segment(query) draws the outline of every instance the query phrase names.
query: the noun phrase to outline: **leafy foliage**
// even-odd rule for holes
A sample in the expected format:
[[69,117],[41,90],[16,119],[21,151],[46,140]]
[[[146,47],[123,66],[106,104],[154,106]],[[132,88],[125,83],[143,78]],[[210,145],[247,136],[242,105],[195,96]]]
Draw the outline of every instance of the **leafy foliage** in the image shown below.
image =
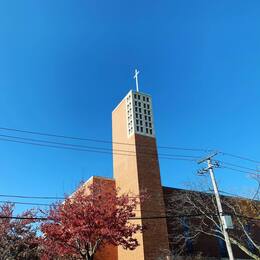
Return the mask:
[[94,183],[88,187],[82,188],[78,190],[70,197],[66,199],[63,203],[59,203],[53,206],[47,213],[49,220],[41,225],[41,230],[44,235],[42,240],[42,244],[45,249],[45,258],[48,259],[55,255],[77,257],[83,259],[92,259],[97,250],[107,244],[120,245],[126,249],[134,250],[138,245],[137,239],[133,238],[133,235],[142,230],[141,226],[129,221],[130,218],[135,217],[134,211],[138,205],[140,198],[128,194],[118,195],[118,190],[112,187],[108,187],[101,183]]
[[[38,245],[36,234],[36,227],[33,226],[34,220],[32,219],[12,219],[13,215],[14,208],[14,204],[6,203],[0,206],[0,254],[2,260],[12,260],[39,259],[37,255]],[[20,215],[20,217],[25,218],[32,218],[36,215],[32,210],[28,210]]]

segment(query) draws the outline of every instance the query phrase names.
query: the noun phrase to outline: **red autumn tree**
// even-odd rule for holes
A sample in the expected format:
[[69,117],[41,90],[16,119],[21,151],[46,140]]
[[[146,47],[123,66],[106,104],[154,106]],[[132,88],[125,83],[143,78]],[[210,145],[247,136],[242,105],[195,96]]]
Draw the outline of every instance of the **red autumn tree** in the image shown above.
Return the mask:
[[1,259],[5,260],[6,259],[38,259],[38,246],[36,234],[37,230],[33,223],[35,222],[34,218],[35,214],[31,209],[23,213],[16,219],[13,218],[14,204],[10,203],[6,203],[0,206],[0,251]]
[[[119,245],[126,249],[134,250],[138,245],[137,239],[133,238],[134,234],[141,231],[142,227],[134,223],[129,219],[135,217],[135,209],[139,204],[140,198],[136,196],[131,196],[128,194],[119,195],[118,190],[112,187],[107,188],[107,185],[100,183],[95,183],[84,189],[82,187],[70,197],[66,199],[63,203],[58,203],[51,208],[48,213],[48,221],[41,225],[41,230],[43,233],[42,245],[45,250],[45,258],[49,259],[55,256],[63,257],[67,256],[90,260],[92,260],[97,250],[106,245],[111,244],[116,246]],[[48,255],[50,251],[52,256]]]

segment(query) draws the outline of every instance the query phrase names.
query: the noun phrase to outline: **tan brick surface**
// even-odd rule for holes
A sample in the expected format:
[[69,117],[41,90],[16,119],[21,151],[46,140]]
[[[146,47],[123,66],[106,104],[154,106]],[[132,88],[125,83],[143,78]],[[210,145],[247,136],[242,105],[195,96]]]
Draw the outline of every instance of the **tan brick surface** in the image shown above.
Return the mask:
[[[149,197],[140,207],[137,212],[137,217],[148,217],[161,216],[165,214],[164,202],[163,199],[158,158],[155,138],[138,135],[133,135],[129,138],[127,137],[126,106],[124,99],[112,114],[113,146],[113,163],[114,177],[118,188],[119,186],[122,192],[132,192],[139,195],[141,191],[146,190]],[[143,233],[136,236],[140,244],[140,245],[135,251],[124,250],[119,247],[118,250],[118,260],[155,260],[160,254],[160,250],[169,249],[168,241],[167,228],[165,219],[148,219],[146,220],[139,220],[135,222],[146,226],[146,229]],[[128,155],[118,155],[124,153]],[[125,153],[121,151],[125,149]]]
[[[105,246],[100,248],[97,252],[94,258],[96,260],[117,260],[118,258],[117,247],[113,245],[105,245]],[[88,193],[88,191],[87,187],[92,184],[95,183],[101,183],[104,188],[109,190],[110,189],[112,190],[115,186],[115,181],[112,179],[105,178],[101,177],[93,176],[86,182],[85,182],[81,188],[84,188]]]

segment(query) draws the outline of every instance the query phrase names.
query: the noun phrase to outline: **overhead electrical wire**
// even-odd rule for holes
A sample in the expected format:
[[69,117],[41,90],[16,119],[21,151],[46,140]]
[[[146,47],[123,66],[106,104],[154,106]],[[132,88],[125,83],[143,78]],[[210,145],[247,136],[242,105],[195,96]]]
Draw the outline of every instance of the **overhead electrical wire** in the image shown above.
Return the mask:
[[18,195],[14,195],[0,194],[0,197],[14,198],[29,199],[39,199],[54,200],[54,199],[57,200],[61,200],[66,199],[66,197],[62,197],[50,196],[28,196]]
[[[224,194],[226,194],[230,196],[243,199],[249,200],[251,199],[243,196],[240,196],[240,195],[228,192],[220,190],[219,189],[219,193]],[[212,191],[214,190],[209,190]]]
[[239,173],[255,174],[257,173],[257,171],[253,172],[246,171],[234,168],[225,166],[221,166],[221,168],[227,169],[238,172]]
[[[61,149],[79,151],[86,152],[90,152],[106,154],[120,155],[129,156],[136,156],[136,152],[128,150],[112,149],[102,147],[98,147],[82,145],[72,144],[68,143],[58,142],[43,140],[39,139],[27,138],[17,136],[5,135],[0,134],[0,137],[6,137],[4,138],[0,138],[0,141],[14,142],[15,143],[26,144],[45,147]],[[177,160],[188,161],[197,161],[195,160],[202,157],[199,156],[188,155],[176,154],[166,154],[158,153],[159,159]],[[243,173],[255,173],[260,172],[255,169],[235,164],[220,160],[213,160],[221,163],[224,165],[228,165],[248,170],[253,172],[244,171],[229,167],[223,167],[231,170],[236,171]],[[137,154],[142,155],[156,155],[155,153],[145,152],[137,152]],[[25,141],[19,141],[23,139]]]
[[[132,146],[134,145],[135,147],[135,144],[128,143],[122,142],[118,142],[105,140],[92,138],[86,138],[71,136],[54,134],[50,133],[34,131],[31,131],[14,128],[0,127],[0,130],[17,132],[29,134],[45,136],[52,137],[68,139],[83,141],[87,141],[100,143],[115,144]],[[158,146],[158,148],[167,149],[179,150],[188,151],[194,151],[209,152],[214,151],[210,149],[194,148],[179,147],[171,146]],[[142,147],[148,146],[146,145],[136,145]]]
[[[75,140],[84,141],[94,142],[99,143],[114,144],[131,146],[136,144],[134,144],[121,142],[117,142],[99,139],[93,138],[85,138],[73,136],[56,134],[49,133],[37,131],[26,130],[14,128],[6,127],[0,127],[0,130],[16,132],[27,134],[39,135],[44,136],[60,138]],[[205,152],[209,152],[216,151],[212,149],[198,148],[179,147],[173,146],[158,146],[158,149],[168,149],[179,150],[188,151]],[[258,164],[260,164],[260,161],[247,157],[230,153],[222,152],[219,153],[225,156],[228,156],[239,159],[244,160]],[[147,145],[138,145],[137,147],[141,146],[144,147]]]
[[257,170],[255,169],[243,166],[232,163],[226,162],[227,161],[218,160],[214,160],[212,161],[219,162],[224,165],[234,166],[235,167],[251,171],[256,171],[257,173]]
[[[44,147],[61,149],[78,151],[85,152],[89,152],[107,154],[126,156],[136,156],[136,152],[132,151],[124,150],[114,150],[120,152],[115,152],[112,150],[106,148],[92,147],[81,145],[77,145],[65,143],[55,142],[43,140],[27,138],[19,137],[15,136],[3,135],[0,134],[0,136],[5,137],[10,137],[8,138],[0,138],[0,141],[15,142],[13,143],[27,144],[36,146],[40,146]],[[213,160],[223,163],[222,168],[228,169],[242,173],[254,174],[260,172],[251,168],[250,168],[219,160]],[[158,154],[159,159],[175,160],[186,161],[190,161],[194,162],[201,157],[197,156],[188,155],[172,154]],[[138,154],[143,156],[154,155],[156,153],[139,152]],[[237,169],[230,167],[225,166],[225,164],[228,165],[248,170],[252,172]],[[88,147],[94,149],[89,149],[77,148],[80,147]],[[19,140],[8,139],[10,138],[18,139]],[[126,153],[128,152],[133,152],[130,154]],[[21,140],[27,140],[25,141],[19,141]]]
[[[65,196],[36,196],[22,195],[4,194],[0,194],[0,197],[7,198],[27,199],[32,199],[49,200],[58,200],[56,201],[65,200],[69,198]],[[251,200],[250,198],[241,196],[237,194],[236,194],[221,190],[219,190],[219,192],[225,194],[243,199],[247,200]],[[0,203],[8,202],[16,204],[21,202],[9,201],[11,200],[7,200],[5,201],[0,201]],[[209,192],[213,194],[213,190],[211,189],[209,189]],[[34,203],[32,204],[37,204],[41,205],[42,203]],[[52,204],[42,204],[44,205],[50,205]],[[198,192],[200,192],[199,190]],[[205,193],[207,193],[206,191]]]
[[[42,143],[33,142],[16,140],[4,138],[0,138],[0,141],[12,142],[14,143],[27,144],[37,146],[53,148],[68,150],[71,150],[85,152],[91,152],[96,153],[109,154],[127,156],[136,156],[135,154],[119,153],[114,152],[111,150],[110,152],[108,151],[99,150],[98,148],[94,149],[87,149],[65,146],[54,145],[50,145]],[[196,157],[192,159],[192,156],[188,156],[188,158],[185,157],[188,155],[173,155],[173,157],[165,157],[158,154],[158,156],[162,159],[174,160],[191,161],[196,161]],[[139,155],[146,156],[147,154],[138,153],[141,154]]]
[[[173,215],[159,216],[141,217],[132,217],[128,219],[130,220],[140,220],[159,219],[169,219],[173,218],[194,217],[199,217],[205,215],[201,213],[199,214],[189,214]],[[53,219],[46,217],[30,217],[14,216],[10,216],[0,215],[0,219],[9,219],[28,220],[35,220],[46,221],[50,221]],[[233,214],[231,214],[231,215],[247,219],[252,220],[260,221],[260,218],[256,218],[243,215]],[[218,214],[214,214],[208,213],[212,215],[216,215]]]
[[260,164],[260,161],[257,161],[257,160],[242,156],[229,153],[224,152],[220,152],[220,154],[227,156],[228,156],[239,159],[247,161],[258,164]]
[[[128,156],[136,156],[136,152],[127,150],[115,149],[108,148],[104,147],[88,146],[79,144],[75,144],[60,142],[37,139],[29,138],[25,137],[15,136],[0,134],[0,137],[5,137],[0,139],[0,141],[14,142],[15,143],[26,144],[45,147],[86,152],[90,152],[108,154]],[[11,128],[0,127],[0,130],[8,131],[12,131],[22,133],[45,136],[52,137],[69,139],[85,141],[91,141],[101,143],[117,144],[130,145],[134,145],[136,144],[122,143],[102,140],[98,139],[84,138],[69,136],[30,131]],[[213,160],[219,162],[224,165],[220,167],[241,173],[254,174],[260,172],[254,169],[232,163],[219,160]],[[162,159],[174,160],[191,161],[196,161],[200,156],[189,155],[171,154],[165,154],[159,153],[158,156]],[[178,150],[208,152],[213,150],[205,149],[183,148],[178,147],[164,146],[158,146],[159,148],[172,149]],[[245,157],[228,153],[220,152],[220,154],[229,156],[243,160],[245,160],[256,163],[260,163],[258,161]],[[46,197],[20,196],[12,195],[11,197],[21,198],[50,199],[65,199],[60,197]],[[143,152],[137,152],[138,154],[143,155],[155,155],[155,153]],[[234,167],[229,167],[225,165],[233,166]],[[23,204],[18,202],[15,204]],[[144,145],[139,147],[145,147]],[[0,197],[4,195],[0,195]]]
[[[82,148],[87,151],[94,149],[95,150],[97,149],[102,151],[117,152],[130,153],[135,155],[137,153],[134,151],[128,150],[114,149],[102,147],[90,146],[82,145],[67,143],[50,141],[38,139],[28,138],[26,138],[18,136],[4,135],[0,134],[0,137],[9,138],[15,139],[22,140],[35,143],[44,143],[56,146],[69,147]],[[192,159],[201,158],[198,156],[187,155],[171,154],[164,154],[160,153],[159,156],[164,156],[181,157],[194,158]],[[153,155],[157,155],[156,153],[143,151],[141,152],[137,152],[138,154]]]
[[6,200],[4,201],[0,201],[0,203],[6,203],[17,204],[24,205],[39,206],[50,206],[53,204],[38,203],[29,202],[25,202],[11,201]]

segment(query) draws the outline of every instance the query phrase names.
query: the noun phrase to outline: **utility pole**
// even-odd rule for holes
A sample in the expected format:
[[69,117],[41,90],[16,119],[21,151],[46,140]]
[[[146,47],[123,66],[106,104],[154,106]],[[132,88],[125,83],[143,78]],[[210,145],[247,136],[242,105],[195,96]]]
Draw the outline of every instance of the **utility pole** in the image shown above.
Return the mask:
[[210,174],[211,179],[217,204],[218,212],[219,214],[221,227],[225,241],[227,250],[229,257],[230,260],[234,260],[233,252],[232,249],[229,237],[227,230],[228,227],[227,220],[230,220],[230,216],[226,216],[224,215],[222,206],[219,193],[218,188],[214,174],[214,170],[213,172],[214,167],[219,167],[218,163],[212,163],[212,157],[213,157],[218,154],[217,153],[217,152],[204,158],[198,161],[198,164],[205,162],[207,162],[208,167],[198,171],[199,174],[203,174],[209,172]]

